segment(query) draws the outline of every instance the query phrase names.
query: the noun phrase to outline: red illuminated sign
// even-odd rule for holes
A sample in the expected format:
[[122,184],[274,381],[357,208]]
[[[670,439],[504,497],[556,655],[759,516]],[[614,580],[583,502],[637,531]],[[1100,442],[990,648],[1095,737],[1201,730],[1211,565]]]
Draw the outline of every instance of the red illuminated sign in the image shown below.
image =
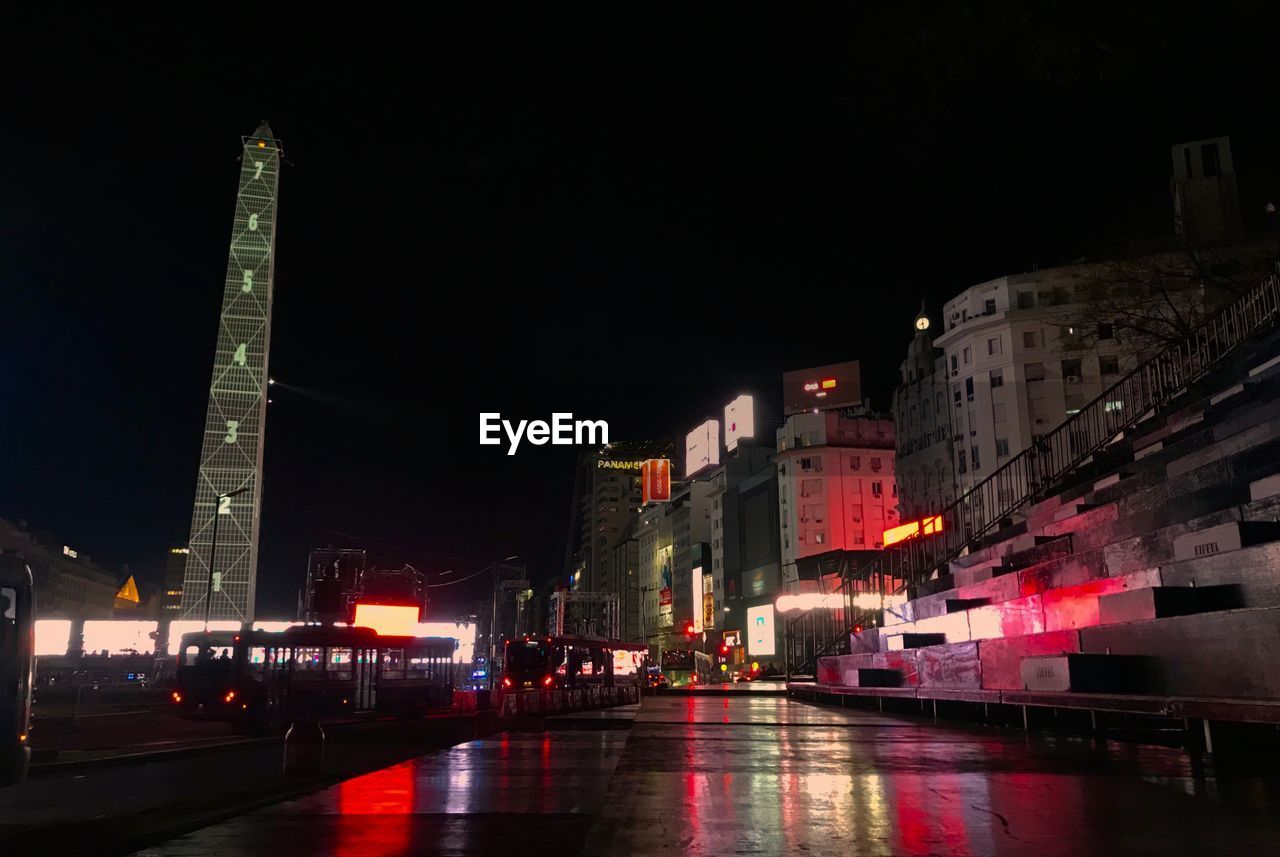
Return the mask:
[[649,459],[644,462],[641,469],[642,495],[642,503],[647,504],[653,502],[665,502],[671,500],[671,462],[667,459]]
[[932,516],[919,521],[914,521],[888,529],[883,534],[883,543],[884,547],[918,536],[939,533],[943,531],[943,520],[941,516]]

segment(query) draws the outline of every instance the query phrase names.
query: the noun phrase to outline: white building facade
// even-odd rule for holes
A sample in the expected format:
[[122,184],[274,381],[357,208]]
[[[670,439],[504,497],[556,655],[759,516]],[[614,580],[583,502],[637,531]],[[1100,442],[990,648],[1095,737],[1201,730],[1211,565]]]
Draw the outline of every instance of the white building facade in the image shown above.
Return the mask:
[[783,582],[789,586],[799,582],[797,560],[835,550],[860,551],[882,549],[884,531],[899,524],[893,423],[888,419],[843,410],[804,413],[791,416],[777,434],[777,469]]

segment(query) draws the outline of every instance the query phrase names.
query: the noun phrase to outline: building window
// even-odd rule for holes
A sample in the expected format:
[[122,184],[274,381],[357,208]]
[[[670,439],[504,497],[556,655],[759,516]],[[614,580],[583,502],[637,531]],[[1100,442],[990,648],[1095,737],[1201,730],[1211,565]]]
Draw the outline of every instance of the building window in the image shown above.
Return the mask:
[[1082,362],[1078,359],[1063,360],[1061,366],[1064,380],[1068,383],[1080,383],[1082,376]]
[[967,463],[965,451],[962,449],[958,451],[958,473],[967,473]]
[[954,392],[954,401],[957,407],[961,405],[961,398],[962,394],[958,386]]
[[952,354],[950,357],[951,369],[953,374],[957,373],[958,367],[958,360],[956,354]]
[[856,471],[860,470],[860,456],[851,456],[849,460],[850,464],[850,470]]
[[980,468],[979,453],[979,448],[976,446],[971,446],[970,450],[972,462],[972,467],[976,470]]
[[878,472],[881,470],[882,464],[880,457],[870,457],[870,467],[873,472]]
[[1045,379],[1045,371],[1043,363],[1028,363],[1025,368],[1026,378],[1027,381],[1041,381]]
[[984,300],[984,312],[989,315],[996,313],[996,301],[992,297]]
[[965,392],[968,401],[972,402],[974,399],[974,391],[973,378],[970,377],[965,379]]
[[1112,340],[1114,337],[1112,324],[1103,322],[1098,324],[1098,331],[1097,335],[1099,340]]
[[872,481],[870,485],[873,496],[878,497],[882,495],[882,483],[879,481]]
[[992,388],[1003,387],[1003,375],[1002,370],[995,370],[990,373],[990,385]]
[[1221,168],[1219,148],[1216,143],[1201,144],[1201,155],[1204,177],[1213,177],[1221,175]]
[[1035,301],[1034,293],[1027,291],[1018,291],[1016,297],[1017,309],[1029,309],[1034,307]]
[[1007,438],[997,438],[995,442],[996,450],[997,457],[1005,457],[1009,455],[1009,444]]
[[970,347],[966,346],[963,350],[963,363],[966,365],[970,364],[971,360],[971,351]]
[[1037,331],[1024,331],[1022,337],[1024,348],[1029,349],[1033,349],[1037,347]]
[[987,339],[988,355],[997,355],[1002,353],[1001,348],[1001,341],[999,337]]
[[1120,370],[1119,360],[1117,356],[1099,356],[1099,363],[1100,373],[1104,375],[1110,375],[1119,374]]

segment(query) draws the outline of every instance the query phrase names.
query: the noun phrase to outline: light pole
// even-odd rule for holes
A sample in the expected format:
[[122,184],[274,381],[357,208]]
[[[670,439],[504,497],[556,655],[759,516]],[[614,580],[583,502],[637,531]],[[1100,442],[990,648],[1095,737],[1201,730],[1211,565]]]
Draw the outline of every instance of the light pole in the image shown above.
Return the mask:
[[500,564],[518,559],[518,555],[514,555],[501,560],[495,560],[492,565],[493,589],[491,603],[492,607],[491,622],[489,633],[489,656],[486,671],[488,675],[490,690],[495,686],[494,664],[496,653],[496,643],[497,599],[499,578],[498,571]]
[[207,583],[204,612],[204,631],[209,631],[210,608],[215,570],[218,525],[223,501],[242,494],[248,491],[248,487],[243,487],[234,491],[217,495],[215,502],[215,512],[212,531],[209,564],[209,571]]

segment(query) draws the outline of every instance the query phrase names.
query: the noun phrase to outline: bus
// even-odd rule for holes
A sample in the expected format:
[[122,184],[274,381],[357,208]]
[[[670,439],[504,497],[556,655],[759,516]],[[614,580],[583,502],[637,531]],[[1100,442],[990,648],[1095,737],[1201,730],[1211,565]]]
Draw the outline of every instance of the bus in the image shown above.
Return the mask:
[[715,678],[710,657],[701,651],[685,649],[665,650],[662,655],[662,671],[668,687],[679,687],[710,683]]
[[504,641],[503,672],[499,686],[504,691],[552,689],[569,689],[578,687],[640,685],[644,676],[643,662],[648,646],[615,641],[575,637],[528,637]]
[[30,751],[28,742],[34,674],[34,592],[31,571],[23,560],[14,555],[0,555],[0,696],[0,786],[14,785],[24,779],[29,765]]
[[456,645],[454,638],[386,636],[366,627],[303,625],[281,631],[197,632],[182,635],[178,654],[177,679],[170,697],[180,716],[230,721],[243,731],[261,732],[277,724],[286,724],[299,717],[325,717],[378,713],[420,718],[430,710],[451,707],[453,691],[453,658]]

